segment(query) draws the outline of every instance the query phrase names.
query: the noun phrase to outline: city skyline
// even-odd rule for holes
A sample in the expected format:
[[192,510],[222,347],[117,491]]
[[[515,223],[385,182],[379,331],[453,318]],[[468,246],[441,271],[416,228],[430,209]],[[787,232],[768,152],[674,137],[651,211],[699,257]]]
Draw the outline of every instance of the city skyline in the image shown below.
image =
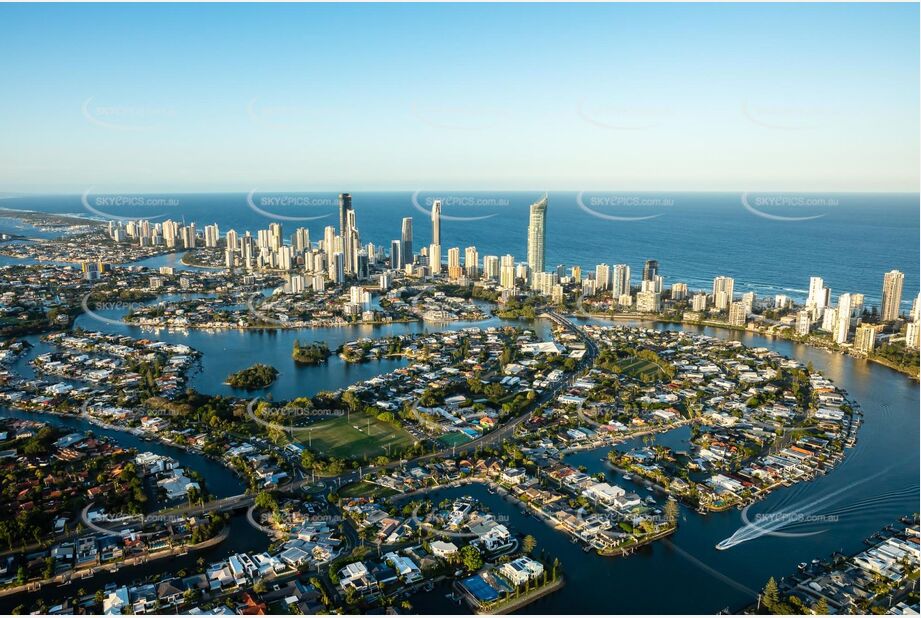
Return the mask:
[[[322,238],[314,248],[308,228],[297,226],[286,246],[282,222],[271,222],[267,229],[258,229],[255,238],[247,228],[241,237],[235,229],[225,231],[225,267],[230,268],[245,267],[246,271],[265,268],[291,274],[302,262],[304,271],[315,274],[311,283],[301,278],[297,289],[325,290],[325,281],[316,277],[326,275],[333,284],[342,285],[350,278],[366,282],[371,279],[371,266],[382,266],[388,258],[390,270],[411,273],[420,266],[423,278],[442,274],[444,264],[441,237],[441,199],[434,199],[430,213],[433,242],[420,251],[418,264],[411,247],[412,217],[402,218],[401,238],[391,240],[389,252],[385,245],[370,243],[362,247],[350,192],[339,195],[340,235],[334,226],[325,226]],[[546,216],[549,202],[547,193],[529,207],[526,261],[516,263],[513,255],[484,255],[482,270],[476,245],[464,247],[464,262],[460,260],[461,246],[446,247],[448,279],[468,283],[467,278],[498,281],[507,290],[517,293],[519,282],[526,289],[548,295],[561,295],[563,278],[583,284],[583,294],[612,289],[612,299],[620,305],[618,298],[636,291],[637,308],[643,311],[659,312],[666,281],[657,259],[646,258],[638,288],[632,286],[630,265],[600,263],[592,270],[583,271],[582,266],[559,264],[551,272],[545,268]],[[847,343],[864,309],[864,293],[845,292],[839,295],[837,306],[831,307],[831,289],[825,286],[822,276],[810,276],[806,300],[797,318],[807,315],[805,334],[824,317],[822,328],[830,332],[836,344]],[[141,246],[163,244],[170,248],[194,249],[199,245],[195,222],[181,225],[169,219],[154,223],[144,219],[135,221],[108,221],[108,233],[118,243],[134,237]],[[735,277],[714,275],[711,295],[696,293],[693,304],[694,312],[706,310],[710,301],[715,309],[728,312],[730,324],[743,326],[751,312],[757,294],[750,290],[743,293],[741,303],[735,302]],[[903,316],[903,304],[911,305],[910,320],[918,328],[921,293],[903,301],[904,272],[894,269],[883,274],[880,306],[871,306],[885,323],[895,321]],[[221,237],[219,224],[204,225],[201,237],[205,247],[217,247]],[[684,300],[693,289],[684,281],[672,281],[669,285],[671,299]],[[773,301],[775,307],[788,308],[794,304],[789,294],[775,294]],[[501,270],[485,267],[488,262],[501,262]],[[634,300],[626,298],[626,307],[632,306]],[[391,274],[385,273],[386,281],[391,281]]]
[[0,1],[0,232],[0,615],[662,615],[915,615],[919,614],[921,421],[921,208],[921,2],[283,2],[24,3]]

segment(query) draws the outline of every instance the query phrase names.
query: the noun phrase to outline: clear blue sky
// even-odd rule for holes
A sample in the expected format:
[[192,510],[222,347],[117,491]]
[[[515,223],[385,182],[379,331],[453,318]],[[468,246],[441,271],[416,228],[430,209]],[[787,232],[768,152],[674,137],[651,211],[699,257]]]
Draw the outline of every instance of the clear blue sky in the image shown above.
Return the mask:
[[919,183],[919,9],[917,4],[771,5],[166,5],[0,5],[0,192],[78,192],[87,188],[140,191],[440,189],[560,189],[916,191]]

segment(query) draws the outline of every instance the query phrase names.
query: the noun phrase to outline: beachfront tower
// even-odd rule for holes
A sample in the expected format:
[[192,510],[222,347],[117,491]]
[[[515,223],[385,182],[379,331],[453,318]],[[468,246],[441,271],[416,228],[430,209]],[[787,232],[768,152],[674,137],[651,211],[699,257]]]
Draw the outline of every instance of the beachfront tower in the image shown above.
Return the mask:
[[528,249],[527,254],[528,260],[528,264],[533,272],[543,272],[545,263],[545,232],[546,214],[548,203],[548,197],[546,193],[541,199],[530,206],[530,215],[528,231]]

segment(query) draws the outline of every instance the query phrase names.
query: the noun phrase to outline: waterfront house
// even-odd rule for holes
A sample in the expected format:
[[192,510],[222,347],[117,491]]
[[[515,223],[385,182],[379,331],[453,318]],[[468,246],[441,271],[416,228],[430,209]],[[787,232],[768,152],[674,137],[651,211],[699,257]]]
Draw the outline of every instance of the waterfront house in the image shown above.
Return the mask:
[[131,605],[129,593],[127,587],[122,586],[109,593],[103,600],[103,615],[122,615],[127,608]]
[[543,565],[539,562],[524,556],[500,566],[499,572],[516,586],[520,586],[524,584],[528,581],[540,577],[544,570]]

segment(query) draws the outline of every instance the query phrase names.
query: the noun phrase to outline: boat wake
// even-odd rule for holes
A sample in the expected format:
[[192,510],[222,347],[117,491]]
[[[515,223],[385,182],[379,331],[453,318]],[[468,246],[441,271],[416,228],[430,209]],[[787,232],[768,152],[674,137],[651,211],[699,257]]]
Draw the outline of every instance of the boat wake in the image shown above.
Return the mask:
[[[873,475],[825,495],[810,501],[801,501],[771,513],[759,514],[755,521],[750,521],[748,512],[752,505],[746,506],[742,511],[741,515],[744,525],[715,546],[717,550],[726,550],[743,543],[768,535],[791,538],[817,535],[823,533],[825,529],[799,532],[781,530],[793,526],[822,521],[829,521],[829,517],[838,517],[834,515],[818,515],[823,506],[835,504],[839,496],[888,472],[889,468]],[[850,509],[839,509],[839,513],[847,513]]]

